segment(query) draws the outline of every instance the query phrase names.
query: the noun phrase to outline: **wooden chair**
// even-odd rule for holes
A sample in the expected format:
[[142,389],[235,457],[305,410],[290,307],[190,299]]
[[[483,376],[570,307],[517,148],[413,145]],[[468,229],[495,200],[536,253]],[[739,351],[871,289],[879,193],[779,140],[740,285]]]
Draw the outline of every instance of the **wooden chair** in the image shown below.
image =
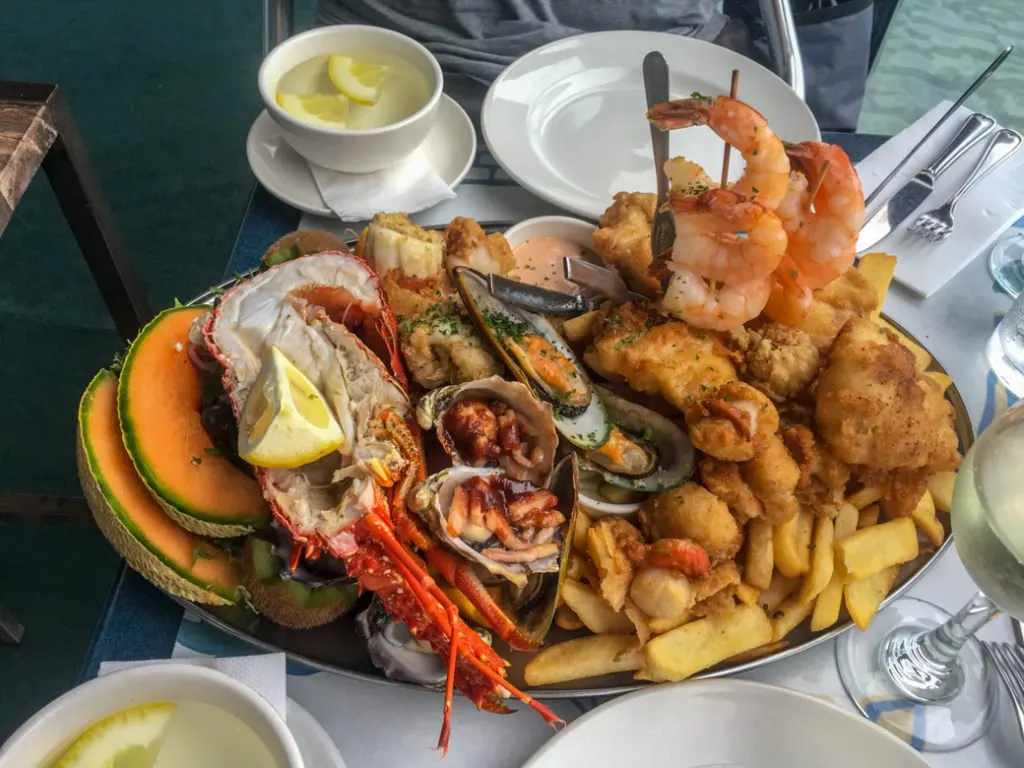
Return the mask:
[[[0,82],[0,236],[4,231],[24,193],[40,168],[45,172],[119,333],[127,343],[152,316],[145,294],[114,224],[112,215],[62,93],[56,85],[9,82]],[[45,522],[90,519],[84,499],[69,499],[21,494],[0,494],[0,520],[15,519]],[[0,643],[19,643],[25,630],[14,617],[0,604]]]

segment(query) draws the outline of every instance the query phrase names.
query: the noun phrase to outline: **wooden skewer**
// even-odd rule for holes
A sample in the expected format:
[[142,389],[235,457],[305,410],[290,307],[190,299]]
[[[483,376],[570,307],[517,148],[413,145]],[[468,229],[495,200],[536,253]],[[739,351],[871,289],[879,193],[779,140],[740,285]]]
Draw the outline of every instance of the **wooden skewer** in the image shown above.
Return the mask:
[[811,211],[814,199],[819,190],[830,167],[830,160],[825,160],[822,164],[821,170],[809,192],[809,194],[806,206],[807,211]]
[[[728,178],[730,159],[730,152],[731,148],[729,144],[726,144],[724,154],[720,188],[725,189],[728,185]],[[739,70],[734,68],[731,77],[730,98],[736,98],[738,86]]]

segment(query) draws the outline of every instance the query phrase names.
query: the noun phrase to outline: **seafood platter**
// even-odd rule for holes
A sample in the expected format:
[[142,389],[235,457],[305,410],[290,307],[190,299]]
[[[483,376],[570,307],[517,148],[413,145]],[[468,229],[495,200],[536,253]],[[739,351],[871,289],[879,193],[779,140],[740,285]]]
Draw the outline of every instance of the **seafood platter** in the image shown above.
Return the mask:
[[97,524],[133,569],[220,627],[324,669],[445,691],[441,747],[447,746],[451,697],[455,689],[483,709],[504,713],[515,700],[553,724],[558,720],[539,699],[734,672],[795,653],[855,624],[864,629],[885,601],[910,584],[946,545],[954,473],[974,436],[953,382],[922,346],[879,312],[896,262],[887,254],[854,255],[864,210],[859,178],[841,147],[815,142],[787,145],[755,109],[733,98],[696,96],[655,106],[647,118],[664,130],[705,124],[729,142],[746,164],[742,177],[726,189],[684,157],[668,160],[673,247],[652,253],[655,195],[620,192],[595,226],[569,220],[533,221],[524,241],[459,217],[442,229],[422,229],[400,213],[380,213],[353,242],[316,230],[293,233],[272,245],[255,271],[153,319],[113,367],[97,374],[81,400],[78,431],[79,473]]

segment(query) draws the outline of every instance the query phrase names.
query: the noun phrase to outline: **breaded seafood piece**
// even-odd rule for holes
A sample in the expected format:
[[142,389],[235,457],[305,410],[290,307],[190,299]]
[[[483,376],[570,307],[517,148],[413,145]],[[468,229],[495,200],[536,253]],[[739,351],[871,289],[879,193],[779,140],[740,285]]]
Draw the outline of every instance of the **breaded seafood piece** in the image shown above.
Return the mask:
[[594,232],[593,239],[596,252],[607,265],[617,269],[632,289],[654,299],[662,294],[659,281],[647,273],[653,259],[651,248],[651,229],[656,207],[656,195],[649,193],[620,192],[615,195],[613,204],[600,216],[598,229]]

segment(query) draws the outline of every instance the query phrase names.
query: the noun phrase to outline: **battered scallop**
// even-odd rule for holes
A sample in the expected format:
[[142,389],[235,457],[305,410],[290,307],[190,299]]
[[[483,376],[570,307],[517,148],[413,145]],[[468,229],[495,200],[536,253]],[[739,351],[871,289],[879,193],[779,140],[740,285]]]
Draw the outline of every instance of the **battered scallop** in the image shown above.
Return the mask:
[[691,539],[704,548],[713,562],[732,559],[743,544],[742,530],[731,514],[726,503],[706,489],[695,483],[689,482],[680,487],[657,494],[647,503],[642,512],[645,523],[649,528],[654,538]]

